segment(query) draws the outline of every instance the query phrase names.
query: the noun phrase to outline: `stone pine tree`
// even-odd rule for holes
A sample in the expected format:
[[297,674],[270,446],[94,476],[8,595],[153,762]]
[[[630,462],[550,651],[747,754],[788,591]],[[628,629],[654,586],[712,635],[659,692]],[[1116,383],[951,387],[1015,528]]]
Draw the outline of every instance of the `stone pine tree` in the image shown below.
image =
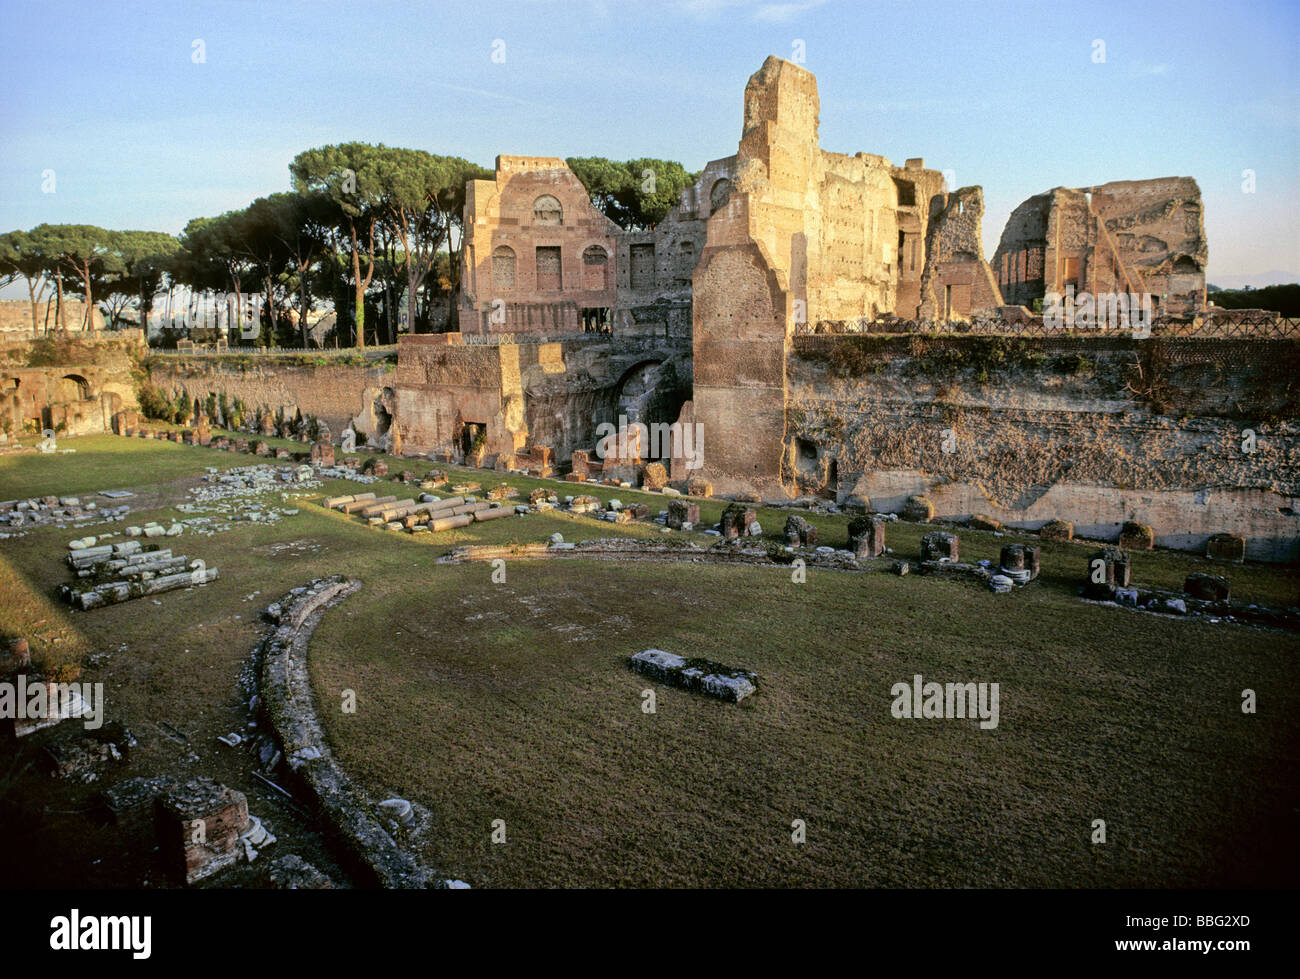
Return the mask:
[[308,315],[312,307],[312,284],[314,275],[318,274],[325,262],[332,262],[334,257],[332,230],[332,204],[322,193],[294,193],[272,195],[279,203],[275,232],[283,243],[291,273],[292,284],[299,301],[299,335],[301,346],[305,349],[309,346],[308,327]]
[[133,306],[137,312],[141,328],[147,331],[149,318],[155,298],[161,290],[173,257],[180,247],[179,241],[172,235],[160,232],[140,231],[117,232],[114,250],[116,273],[106,280],[104,299],[109,308],[111,325],[116,327],[125,309]]
[[[241,212],[228,212],[218,217],[192,219],[186,226],[180,237],[180,249],[174,254],[170,267],[170,275],[174,282],[187,286],[194,292],[233,292],[235,299],[234,313],[237,320],[243,322],[245,289],[256,279],[257,265],[244,245]],[[240,333],[230,339],[236,343]]]
[[62,294],[69,288],[81,290],[85,305],[82,329],[91,329],[97,286],[105,286],[107,280],[122,271],[117,249],[120,233],[89,225],[54,225],[42,224],[30,233],[42,243],[41,247],[53,259],[52,272],[58,297],[60,333],[68,332]]
[[377,194],[381,221],[400,244],[398,263],[406,278],[407,318],[413,332],[417,323],[418,293],[433,270],[440,251],[451,244],[452,231],[463,213],[467,180],[488,178],[491,172],[462,158],[433,155],[424,151],[381,147],[376,148],[374,172],[378,182]]
[[641,230],[654,228],[679,201],[681,191],[692,183],[698,175],[688,172],[680,163],[649,158],[618,162],[599,157],[575,158],[566,159],[567,165],[584,185],[595,206],[624,230]]
[[307,150],[297,155],[289,167],[294,189],[300,193],[318,193],[333,205],[336,244],[350,266],[353,295],[353,314],[357,347],[365,347],[365,296],[376,271],[376,226],[381,214],[381,183],[376,169],[384,149],[364,143],[354,142]]
[[0,285],[7,285],[20,279],[24,280],[29,296],[33,330],[38,329],[41,323],[40,306],[54,274],[54,260],[43,245],[41,238],[32,232],[16,230],[0,236]]

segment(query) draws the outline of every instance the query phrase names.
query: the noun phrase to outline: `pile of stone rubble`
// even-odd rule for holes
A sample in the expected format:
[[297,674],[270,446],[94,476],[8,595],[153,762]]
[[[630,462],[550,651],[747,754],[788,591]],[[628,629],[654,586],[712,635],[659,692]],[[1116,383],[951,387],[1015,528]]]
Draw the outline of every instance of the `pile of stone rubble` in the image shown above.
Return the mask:
[[[24,536],[27,531],[37,527],[49,525],[60,527],[70,526],[78,528],[98,523],[123,520],[130,509],[129,505],[101,506],[96,501],[78,496],[50,496],[0,501],[0,525],[6,529],[0,532],[0,540]],[[132,495],[124,491],[108,491],[98,494],[114,499]]]
[[[260,498],[278,494],[281,504],[286,504],[320,486],[320,476],[330,470],[315,470],[309,465],[287,466],[253,465],[220,472],[211,468],[203,478],[203,484],[189,490],[191,501],[177,505],[176,509],[182,513],[195,515],[180,520],[192,531],[206,537],[229,530],[236,523],[275,524],[300,512],[296,507],[269,503]],[[349,468],[348,476],[335,478],[358,478]]]

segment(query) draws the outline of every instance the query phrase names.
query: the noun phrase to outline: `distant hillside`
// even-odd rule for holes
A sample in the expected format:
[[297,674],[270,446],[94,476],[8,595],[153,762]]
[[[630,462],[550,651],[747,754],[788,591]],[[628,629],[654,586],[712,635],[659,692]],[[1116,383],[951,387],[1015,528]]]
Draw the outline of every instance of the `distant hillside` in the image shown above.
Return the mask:
[[1220,288],[1227,290],[1257,289],[1276,284],[1300,282],[1300,272],[1293,270],[1272,269],[1268,271],[1245,274],[1234,274],[1212,271],[1209,276]]
[[1224,290],[1212,285],[1207,285],[1207,298],[1217,306],[1230,309],[1258,309],[1275,310],[1288,317],[1300,317],[1300,282],[1283,285],[1273,285],[1258,289]]

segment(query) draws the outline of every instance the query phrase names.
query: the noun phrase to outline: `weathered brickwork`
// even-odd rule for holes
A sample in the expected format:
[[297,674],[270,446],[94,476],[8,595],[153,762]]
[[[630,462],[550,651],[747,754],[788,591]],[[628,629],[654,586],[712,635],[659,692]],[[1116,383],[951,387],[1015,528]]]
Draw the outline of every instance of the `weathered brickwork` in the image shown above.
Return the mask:
[[1205,306],[1205,269],[1208,255],[1200,190],[1193,178],[1173,177],[1148,180],[1116,182],[1089,188],[1057,188],[1029,199],[1013,210],[992,261],[993,272],[1007,302],[1027,306],[1051,291],[1063,295],[1072,286],[1076,293],[1151,293],[1156,314],[1187,314]]
[[598,318],[608,322],[615,304],[616,242],[621,230],[593,205],[583,185],[560,158],[498,156],[495,179],[468,182],[465,211],[466,238],[460,307],[460,325],[463,333],[558,335],[583,331],[585,311],[588,325]]
[[[943,175],[913,158],[898,168],[882,157],[863,153],[850,156],[823,151],[818,144],[819,98],[814,75],[795,65],[770,56],[745,87],[744,128],[735,162],[736,177],[726,206],[709,217],[705,249],[694,276],[695,412],[711,435],[705,472],[721,484],[778,484],[787,452],[784,413],[788,395],[785,373],[789,338],[803,326],[827,320],[876,319],[888,313],[914,319],[925,303],[923,287],[955,284],[980,266],[978,249],[968,263],[951,242],[945,265],[926,256],[931,214],[945,212]],[[984,279],[979,298],[997,306],[997,291]],[[944,240],[966,243],[955,222]],[[966,192],[956,201],[959,209],[979,198]],[[966,223],[977,222],[980,208],[974,208]]]

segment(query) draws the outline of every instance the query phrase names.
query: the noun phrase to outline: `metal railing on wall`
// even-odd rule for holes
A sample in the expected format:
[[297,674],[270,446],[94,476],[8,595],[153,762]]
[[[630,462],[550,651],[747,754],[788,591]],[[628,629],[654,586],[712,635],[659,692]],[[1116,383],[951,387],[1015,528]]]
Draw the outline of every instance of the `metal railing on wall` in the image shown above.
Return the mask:
[[[960,321],[854,320],[795,325],[794,337],[862,335],[989,335],[1046,337],[1123,336],[1146,335],[1146,330],[1139,331],[1136,323],[1125,327],[1108,326],[1066,328],[1044,322],[1040,316],[1017,320],[984,317],[971,321]],[[1151,322],[1149,335],[1169,337],[1282,339],[1300,337],[1300,318],[1283,317],[1273,313],[1221,310],[1191,317],[1163,317]]]

